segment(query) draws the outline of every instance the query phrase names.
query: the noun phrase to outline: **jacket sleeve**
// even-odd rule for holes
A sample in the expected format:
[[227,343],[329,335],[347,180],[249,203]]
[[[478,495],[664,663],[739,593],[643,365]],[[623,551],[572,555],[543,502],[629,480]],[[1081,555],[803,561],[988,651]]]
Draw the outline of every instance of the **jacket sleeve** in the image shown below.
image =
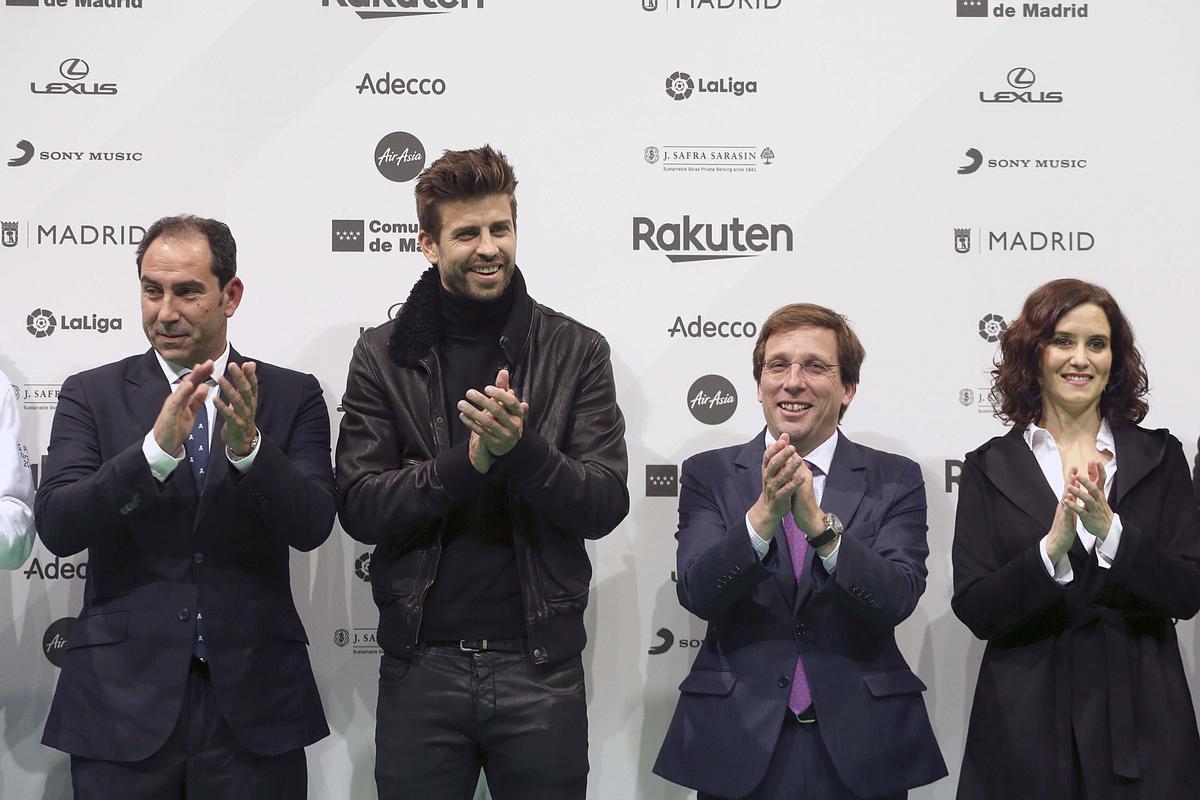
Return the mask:
[[0,372],[0,474],[0,569],[15,569],[23,564],[31,551],[33,532],[33,483],[27,460],[20,448],[19,415],[16,400],[7,387],[7,378]]
[[518,445],[499,459],[506,467],[512,488],[543,518],[565,533],[595,540],[612,531],[628,515],[627,454],[624,438],[625,424],[617,403],[615,384],[607,341],[597,335],[589,346],[574,395],[553,400],[570,419],[561,448],[549,442],[530,426],[526,428]]
[[[842,536],[832,582],[853,600],[851,607],[870,621],[888,628],[895,627],[912,613],[925,589],[927,572],[925,564],[928,554],[927,531],[927,505],[923,477],[917,463],[907,462],[905,471],[893,485],[894,494],[874,534],[860,535],[850,529]],[[814,558],[812,569],[824,573],[819,559]],[[831,588],[827,580],[820,590]]]
[[988,484],[979,467],[968,457],[965,461],[960,481],[952,553],[954,591],[951,603],[955,615],[980,639],[999,638],[1030,625],[1029,633],[1036,635],[1044,624],[1054,629],[1064,617],[1069,589],[1058,584],[1045,569],[1039,551],[1040,539],[1008,559],[1002,559],[998,553],[994,520],[1000,518],[991,506]]
[[[245,474],[229,469],[232,481],[242,495],[247,498],[263,525],[299,551],[310,551],[324,542],[332,528],[335,511],[335,488],[330,456],[330,428],[328,412],[319,383],[313,375],[304,375],[302,395],[286,441],[286,451],[259,427],[262,437],[253,466]],[[219,457],[225,457],[222,447],[218,447]]]
[[750,542],[743,515],[727,520],[721,512],[713,489],[703,468],[697,468],[694,458],[683,463],[680,479],[679,518],[677,534],[677,592],[681,605],[702,619],[715,623],[731,612],[738,602],[751,594],[756,586],[776,572],[777,552],[774,547],[765,562],[760,561]]
[[437,525],[458,500],[481,487],[485,479],[468,466],[464,470],[458,462],[467,463],[465,448],[453,448],[432,459],[414,459],[401,456],[406,452],[394,416],[397,412],[387,397],[376,354],[365,336],[357,343],[349,368],[336,456],[339,497],[339,518],[345,531],[356,540],[371,545],[402,543]]
[[1094,571],[1103,583],[1094,600],[1097,604],[1152,616],[1166,616],[1182,619],[1192,618],[1200,608],[1200,515],[1189,479],[1187,460],[1177,439],[1169,437],[1162,468],[1162,493],[1159,499],[1161,530],[1149,530],[1123,515],[1121,540],[1116,558],[1110,569]]
[[154,479],[144,456],[140,438],[112,457],[102,461],[100,442],[91,404],[83,380],[78,376],[71,376],[64,383],[59,395],[52,427],[45,472],[35,495],[35,517],[38,534],[49,551],[60,557],[71,556],[131,526],[153,498],[169,490]]

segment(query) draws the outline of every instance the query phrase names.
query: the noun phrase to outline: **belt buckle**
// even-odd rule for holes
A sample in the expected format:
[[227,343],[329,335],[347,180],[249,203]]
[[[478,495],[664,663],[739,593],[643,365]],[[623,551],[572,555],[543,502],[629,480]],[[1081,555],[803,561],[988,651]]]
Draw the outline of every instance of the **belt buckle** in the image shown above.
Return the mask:
[[459,640],[459,650],[466,653],[473,653],[486,652],[488,649],[488,642],[487,638],[482,640],[479,640],[483,647],[476,648],[467,646],[466,643],[469,640]]

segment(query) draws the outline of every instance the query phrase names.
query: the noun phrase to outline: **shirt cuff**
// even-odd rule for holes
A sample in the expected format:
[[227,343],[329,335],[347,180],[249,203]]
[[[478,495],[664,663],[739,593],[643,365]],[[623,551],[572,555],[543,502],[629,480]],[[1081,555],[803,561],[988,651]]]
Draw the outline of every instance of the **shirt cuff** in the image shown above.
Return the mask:
[[770,543],[758,535],[751,524],[748,511],[745,517],[745,522],[751,544],[760,561],[764,561],[767,557],[769,552]]
[[839,536],[834,549],[828,556],[819,556],[823,567],[828,574],[832,575],[836,569],[842,536]]
[[1119,515],[1114,513],[1110,529],[1105,539],[1096,548],[1098,564],[1102,568],[1109,569],[1115,560],[1120,542],[1123,527]]
[[1063,555],[1057,564],[1051,562],[1048,553],[1048,534],[1041,539],[1039,546],[1039,552],[1044,566],[1051,577],[1062,586],[1073,582],[1073,571],[1067,553]]
[[225,446],[225,454],[231,465],[240,473],[244,473],[250,470],[261,445],[262,439],[261,431],[258,431],[251,452],[241,458],[234,454],[228,445]]
[[153,476],[158,482],[163,483],[168,479],[182,460],[182,457],[177,458],[163,451],[156,441],[152,430],[146,434],[143,441],[142,450]]

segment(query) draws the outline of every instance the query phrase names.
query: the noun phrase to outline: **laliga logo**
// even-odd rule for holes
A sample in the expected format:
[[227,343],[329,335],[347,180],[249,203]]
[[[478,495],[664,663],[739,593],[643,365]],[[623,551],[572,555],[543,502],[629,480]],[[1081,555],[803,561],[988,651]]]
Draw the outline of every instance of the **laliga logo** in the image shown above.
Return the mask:
[[109,318],[93,314],[89,316],[67,317],[61,314],[56,318],[53,312],[43,308],[38,308],[27,315],[26,330],[36,338],[45,338],[50,336],[59,328],[70,331],[93,331],[103,333],[122,330],[123,319],[119,318]]
[[665,84],[666,94],[676,101],[684,100],[690,98],[695,90],[701,93],[716,93],[733,94],[738,97],[750,93],[757,93],[757,81],[735,80],[731,77],[714,80],[708,80],[698,77],[693,80],[689,73],[681,71],[676,71],[667,78]]

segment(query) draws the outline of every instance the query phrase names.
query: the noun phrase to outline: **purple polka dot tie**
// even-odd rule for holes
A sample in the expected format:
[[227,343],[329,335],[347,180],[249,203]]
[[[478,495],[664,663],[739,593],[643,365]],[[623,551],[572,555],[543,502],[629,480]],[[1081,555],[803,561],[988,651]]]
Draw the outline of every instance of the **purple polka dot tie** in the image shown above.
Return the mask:
[[[782,520],[783,528],[785,532],[795,574],[798,582],[801,580],[805,559],[810,547],[805,535],[796,524],[790,511]],[[807,709],[812,703],[812,694],[802,658],[798,656],[791,687],[788,704],[789,711],[798,714]]]

